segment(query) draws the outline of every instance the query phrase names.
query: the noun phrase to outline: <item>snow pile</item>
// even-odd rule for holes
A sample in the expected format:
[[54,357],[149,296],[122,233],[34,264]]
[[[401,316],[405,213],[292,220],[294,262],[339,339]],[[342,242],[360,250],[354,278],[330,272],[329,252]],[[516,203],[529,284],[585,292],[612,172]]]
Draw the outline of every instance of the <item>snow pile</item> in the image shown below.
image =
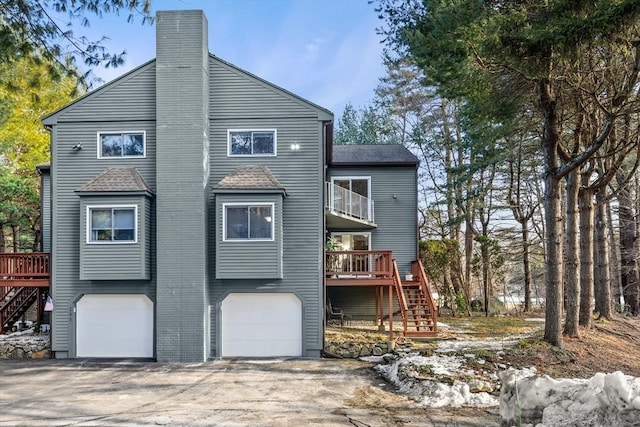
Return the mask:
[[602,426],[640,426],[640,378],[636,378],[617,372],[608,374],[598,373],[590,379],[553,379],[547,376],[536,376],[533,370],[514,370],[510,369],[499,374],[502,383],[500,401],[500,414],[504,425],[529,425],[539,427],[561,426],[565,427]]
[[[486,392],[494,390],[490,382],[478,379],[479,375],[475,370],[462,368],[466,359],[460,356],[438,355],[427,357],[416,354],[411,354],[404,357],[392,360],[387,364],[377,365],[375,369],[389,381],[397,387],[399,392],[407,395],[421,406],[432,407],[440,407],[449,406],[456,407],[465,406],[486,407],[498,405],[498,400]],[[462,381],[461,378],[465,378],[470,381]]]

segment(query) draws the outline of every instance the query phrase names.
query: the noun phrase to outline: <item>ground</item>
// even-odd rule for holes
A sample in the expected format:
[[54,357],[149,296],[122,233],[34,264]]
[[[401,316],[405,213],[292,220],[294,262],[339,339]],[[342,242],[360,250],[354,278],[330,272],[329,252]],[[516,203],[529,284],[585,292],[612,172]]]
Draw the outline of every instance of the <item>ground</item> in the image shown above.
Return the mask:
[[[393,357],[386,356],[377,360],[382,363],[375,369],[400,392],[405,394],[421,406],[430,407],[473,406],[481,407],[498,405],[501,384],[499,378],[499,373],[509,368],[522,369],[534,368],[538,374],[559,378],[590,378],[598,372],[609,373],[616,371],[640,378],[640,320],[619,316],[609,321],[596,320],[592,329],[582,329],[580,338],[565,337],[563,348],[554,347],[543,341],[544,318],[530,315],[524,316],[511,316],[491,317],[477,316],[439,319],[439,333],[437,338],[418,340],[396,339],[396,352]],[[361,323],[352,324],[347,327],[331,329],[327,332],[328,339],[333,343],[342,339],[350,342],[375,341],[382,339],[381,335],[374,332]]]
[[[521,337],[515,347],[503,351],[501,363],[520,368],[535,366],[539,374],[546,374],[555,378],[589,378],[598,372],[606,372],[621,371],[625,374],[640,378],[640,319],[621,316],[617,316],[612,320],[595,320],[593,329],[581,329],[579,338],[564,337],[564,345],[562,349],[550,345],[543,341],[542,323],[532,330],[532,322],[528,321],[530,317],[519,316],[501,317],[488,317],[479,316],[471,318],[444,318],[439,320],[451,326],[457,326],[460,331],[455,334],[455,338],[462,339],[467,335],[477,338],[490,338],[499,339],[511,336]],[[468,334],[461,330],[466,329]]]

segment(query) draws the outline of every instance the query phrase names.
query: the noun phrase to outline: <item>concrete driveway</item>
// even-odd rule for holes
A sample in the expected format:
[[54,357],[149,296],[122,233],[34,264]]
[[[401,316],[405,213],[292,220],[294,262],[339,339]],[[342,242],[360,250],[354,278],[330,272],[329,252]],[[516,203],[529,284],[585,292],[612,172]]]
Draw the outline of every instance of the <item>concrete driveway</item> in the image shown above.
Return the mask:
[[500,425],[496,408],[489,411],[474,409],[440,410],[418,408],[409,400],[392,392],[372,371],[369,363],[347,360],[216,361],[190,364],[119,361],[0,360],[0,426],[73,426],[136,425],[201,426],[303,426],[307,425],[338,426],[455,426],[482,427]]

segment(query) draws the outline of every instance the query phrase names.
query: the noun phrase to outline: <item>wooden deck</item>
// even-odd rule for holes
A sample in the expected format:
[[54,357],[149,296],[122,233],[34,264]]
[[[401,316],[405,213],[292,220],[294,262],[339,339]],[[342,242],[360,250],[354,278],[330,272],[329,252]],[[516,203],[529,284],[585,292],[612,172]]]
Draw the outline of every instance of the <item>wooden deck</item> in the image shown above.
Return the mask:
[[393,286],[393,276],[392,251],[326,251],[326,286]]
[[50,286],[50,253],[0,253],[0,286],[11,287],[46,287]]
[[[393,330],[394,314],[401,314],[404,336],[421,337],[432,337],[437,335],[437,315],[436,308],[426,274],[419,260],[413,261],[411,268],[412,278],[405,280],[401,277],[391,251],[326,251],[326,275],[325,282],[326,286],[375,286],[375,304],[376,326],[383,326],[386,316],[388,325],[389,341],[393,340],[394,335]],[[394,313],[394,295],[398,302],[399,312]],[[385,288],[387,288],[387,300],[385,305]]]

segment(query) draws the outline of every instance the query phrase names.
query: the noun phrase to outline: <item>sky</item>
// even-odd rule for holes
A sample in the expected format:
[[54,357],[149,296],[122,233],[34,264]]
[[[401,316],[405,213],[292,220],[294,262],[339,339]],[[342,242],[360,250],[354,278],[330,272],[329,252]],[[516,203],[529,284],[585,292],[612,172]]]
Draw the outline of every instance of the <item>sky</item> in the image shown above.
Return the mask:
[[[356,108],[369,104],[374,95],[374,89],[383,73],[381,36],[375,31],[382,23],[374,10],[375,4],[368,4],[367,0],[152,0],[153,15],[158,10],[203,9],[209,23],[209,51],[218,57],[288,90],[333,112],[337,121],[348,101]],[[105,42],[108,50],[114,52],[126,51],[125,64],[115,69],[96,68],[93,73],[107,82],[155,57],[155,26],[141,25],[139,18],[127,24],[127,12],[118,16],[106,13],[102,19],[88,15],[91,25],[89,29],[76,27],[75,34],[83,33],[93,40],[105,35],[110,39]]]

